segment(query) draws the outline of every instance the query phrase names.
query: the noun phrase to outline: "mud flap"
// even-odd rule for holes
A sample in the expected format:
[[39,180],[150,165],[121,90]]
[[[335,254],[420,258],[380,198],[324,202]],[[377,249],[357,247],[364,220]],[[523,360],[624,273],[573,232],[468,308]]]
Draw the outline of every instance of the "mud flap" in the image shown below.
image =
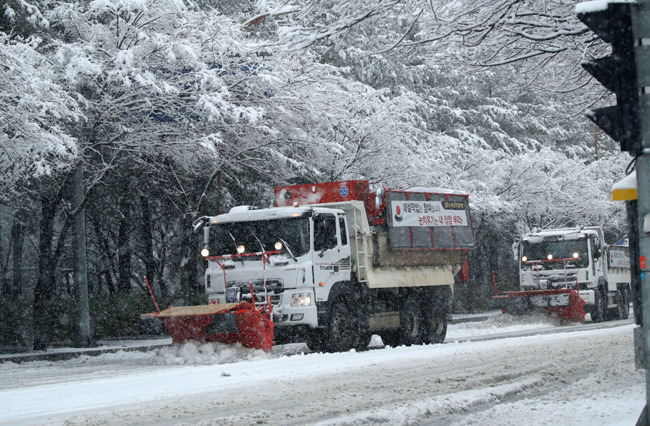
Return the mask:
[[198,306],[171,307],[158,313],[148,314],[162,319],[170,334],[174,343],[183,343],[188,341],[207,342],[216,342],[229,344],[240,343],[243,347],[259,349],[269,352],[273,345],[274,323],[246,301],[238,303],[202,305]]

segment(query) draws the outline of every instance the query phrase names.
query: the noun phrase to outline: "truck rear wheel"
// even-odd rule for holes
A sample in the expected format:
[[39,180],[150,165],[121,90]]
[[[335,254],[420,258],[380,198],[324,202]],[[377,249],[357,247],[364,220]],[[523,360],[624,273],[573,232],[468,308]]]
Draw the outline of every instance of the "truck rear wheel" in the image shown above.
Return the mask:
[[385,331],[381,333],[381,338],[384,345],[394,347],[400,346],[403,342],[401,334],[401,330],[388,330],[390,331]]
[[427,326],[422,305],[422,299],[412,295],[405,299],[399,310],[399,328],[387,330],[381,332],[381,338],[384,345],[394,347],[402,345],[410,346],[411,345],[418,345],[423,343],[427,334]]
[[425,343],[434,344],[443,343],[445,339],[447,330],[447,315],[443,312],[435,311],[430,313],[426,323],[427,328],[427,332],[425,338]]
[[627,319],[629,316],[629,290],[625,287],[621,287],[617,292],[617,303],[618,319]]
[[372,333],[368,332],[364,332],[366,333],[361,333],[358,343],[355,349],[360,350],[366,350],[371,342],[372,340]]
[[422,344],[426,333],[426,326],[423,312],[420,300],[417,297],[411,296],[407,298],[406,302],[401,311],[400,320],[400,327],[403,343],[408,346]]
[[425,304],[423,305],[425,314],[426,332],[424,338],[425,343],[432,344],[443,343],[446,336],[448,321],[448,315],[451,311],[453,302],[453,297],[451,287],[446,286],[442,286],[436,288],[426,295]]

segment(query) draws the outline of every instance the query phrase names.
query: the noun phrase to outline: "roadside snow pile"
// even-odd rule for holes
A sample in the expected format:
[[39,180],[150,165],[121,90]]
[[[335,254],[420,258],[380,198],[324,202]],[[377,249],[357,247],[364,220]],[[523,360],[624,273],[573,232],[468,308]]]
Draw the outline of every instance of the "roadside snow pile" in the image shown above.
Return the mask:
[[558,318],[543,312],[534,312],[529,314],[520,316],[508,314],[500,314],[489,317],[487,320],[478,322],[468,322],[456,324],[450,324],[448,327],[446,342],[452,342],[457,339],[488,335],[500,334],[531,330],[552,328],[560,326],[561,322]]
[[188,342],[183,344],[173,344],[169,346],[158,349],[153,360],[154,363],[163,363],[169,365],[202,365],[225,364],[239,362],[247,360],[261,360],[271,358],[268,354],[263,351],[254,349],[244,348],[239,343],[235,344],[209,343]]

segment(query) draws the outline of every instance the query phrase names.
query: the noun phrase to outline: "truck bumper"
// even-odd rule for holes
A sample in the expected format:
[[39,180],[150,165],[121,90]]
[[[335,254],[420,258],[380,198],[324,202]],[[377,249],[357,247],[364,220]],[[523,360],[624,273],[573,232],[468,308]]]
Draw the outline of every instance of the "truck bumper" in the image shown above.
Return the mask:
[[582,290],[578,292],[581,298],[585,303],[587,305],[595,305],[595,291],[593,290]]
[[296,307],[289,304],[284,304],[275,308],[273,315],[273,321],[278,327],[301,325],[307,325],[314,328],[318,325],[316,305]]

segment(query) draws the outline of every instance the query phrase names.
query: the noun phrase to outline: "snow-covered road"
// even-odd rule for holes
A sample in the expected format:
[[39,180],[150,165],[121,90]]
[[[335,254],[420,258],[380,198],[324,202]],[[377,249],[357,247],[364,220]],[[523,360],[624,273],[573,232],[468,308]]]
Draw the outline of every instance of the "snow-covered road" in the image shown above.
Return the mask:
[[586,423],[592,425],[635,424],[645,403],[645,378],[642,370],[634,370],[633,325],[622,322],[619,327],[591,330],[586,326],[578,331],[475,342],[457,342],[471,336],[562,327],[543,317],[525,320],[501,315],[484,322],[470,322],[450,326],[446,344],[391,348],[333,354],[302,354],[294,347],[279,347],[271,353],[213,345],[171,347],[151,352],[123,352],[56,362],[7,363],[0,365],[0,424],[193,424],[215,425],[284,424],[414,424],[429,425],[468,424],[498,424],[502,425]]

